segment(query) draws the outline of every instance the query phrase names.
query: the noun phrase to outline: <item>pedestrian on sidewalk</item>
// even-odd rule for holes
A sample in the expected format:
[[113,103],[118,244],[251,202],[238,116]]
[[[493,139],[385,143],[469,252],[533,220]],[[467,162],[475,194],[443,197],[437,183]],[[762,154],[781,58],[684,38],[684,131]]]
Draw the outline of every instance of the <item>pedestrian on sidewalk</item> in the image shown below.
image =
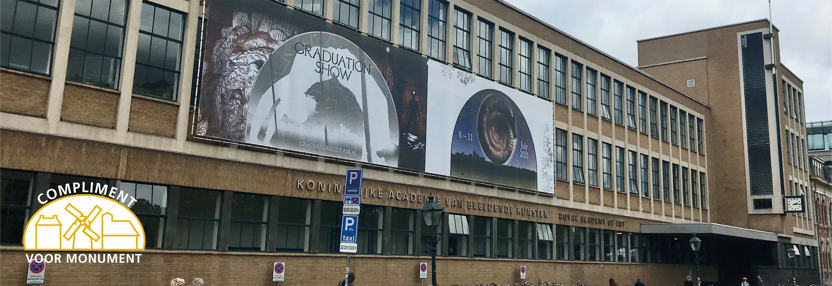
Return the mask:
[[356,277],[354,273],[350,272],[347,276],[348,276],[346,280],[348,281],[347,285],[344,284],[345,281],[343,280],[340,281],[338,285],[339,286],[354,286],[353,282],[355,281]]
[[204,280],[201,278],[195,278],[193,281],[193,286],[204,286]]
[[684,281],[684,286],[694,286],[694,284],[693,284],[691,276],[687,276],[686,279],[685,283]]
[[756,286],[762,286],[764,285],[761,276],[758,275],[757,278],[758,282],[757,280]]
[[610,277],[609,281],[609,285],[612,286],[619,286],[612,277],[611,279]]
[[185,284],[185,283],[184,279],[180,278],[175,278],[171,280],[170,285],[173,286],[184,286]]
[[636,286],[645,286],[641,281],[640,279],[637,279],[637,282],[633,285]]
[[751,285],[747,282],[747,278],[743,277],[743,281],[741,285],[742,286],[749,286]]

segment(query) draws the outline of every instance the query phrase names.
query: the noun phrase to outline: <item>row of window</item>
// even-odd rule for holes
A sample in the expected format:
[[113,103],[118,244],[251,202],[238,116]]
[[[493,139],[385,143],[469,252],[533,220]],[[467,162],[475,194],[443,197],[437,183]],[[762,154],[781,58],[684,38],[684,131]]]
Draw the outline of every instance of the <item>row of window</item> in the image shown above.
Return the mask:
[[807,169],[809,168],[808,148],[804,139],[800,138],[799,134],[796,134],[788,130],[787,129],[786,134],[787,155],[789,164],[791,164],[797,167],[803,171],[804,167]]
[[784,112],[799,122],[803,122],[801,118],[802,102],[802,93],[798,91],[796,87],[789,84],[783,79],[782,83],[784,99],[784,105],[783,103]]
[[[666,236],[651,235],[560,225],[556,225],[556,241],[557,260],[620,262],[651,263],[693,264],[695,255],[689,245],[688,241]],[[700,264],[709,265],[711,257],[705,244],[700,250]]]
[[[111,89],[118,89],[120,76],[128,5],[127,0],[80,0],[76,2],[71,37],[66,80]],[[178,90],[181,63],[182,45],[185,26],[183,14],[166,8],[145,2],[142,6],[133,89],[133,93],[175,101]],[[47,76],[51,75],[52,57],[57,26],[58,0],[1,0],[3,4],[0,49],[0,66],[21,71]]]
[[[659,200],[663,199],[669,202],[672,198],[674,203],[681,203],[698,207],[700,202],[703,208],[707,208],[706,190],[707,186],[705,173],[686,167],[682,167],[678,164],[672,164],[668,161],[657,158],[620,147],[604,142],[600,142],[600,166],[599,162],[599,140],[591,138],[586,138],[586,148],[584,148],[584,136],[572,133],[572,182],[579,184],[587,184],[594,187],[599,187],[599,173],[601,178],[601,186],[605,189],[612,189],[613,183],[613,173],[615,177],[615,189],[620,192],[625,192],[625,187],[632,194],[650,198],[652,189],[652,197]],[[555,157],[556,179],[568,181],[568,140],[569,132],[561,129],[556,129],[555,140]],[[670,175],[672,169],[673,196],[670,195]],[[584,153],[587,160],[586,177],[584,173]],[[682,193],[680,196],[680,185]]]

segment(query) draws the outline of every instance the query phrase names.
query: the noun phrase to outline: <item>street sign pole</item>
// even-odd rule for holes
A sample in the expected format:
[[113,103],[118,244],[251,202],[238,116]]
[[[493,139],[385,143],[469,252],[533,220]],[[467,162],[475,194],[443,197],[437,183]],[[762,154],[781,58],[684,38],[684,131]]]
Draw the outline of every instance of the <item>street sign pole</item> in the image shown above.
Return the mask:
[[358,216],[360,212],[361,186],[363,175],[363,170],[359,169],[348,169],[346,173],[344,192],[344,203],[342,211],[342,217],[341,234],[339,250],[343,253],[347,253],[346,269],[345,274],[344,285],[349,286],[349,266],[351,257],[351,253],[357,253]]

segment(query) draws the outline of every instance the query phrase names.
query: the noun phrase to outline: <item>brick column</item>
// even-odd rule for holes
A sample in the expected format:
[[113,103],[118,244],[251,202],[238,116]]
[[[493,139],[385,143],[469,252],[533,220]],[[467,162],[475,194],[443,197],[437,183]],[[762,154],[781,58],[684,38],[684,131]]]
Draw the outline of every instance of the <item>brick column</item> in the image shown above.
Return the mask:
[[318,246],[319,248],[320,226],[321,208],[322,204],[321,200],[317,199],[313,201],[312,214],[312,219],[310,235],[310,246],[309,253],[318,253],[319,251]]
[[279,209],[279,204],[282,197],[276,196],[269,196],[268,222],[267,231],[266,252],[275,252],[278,244],[277,238],[279,234],[278,231]]

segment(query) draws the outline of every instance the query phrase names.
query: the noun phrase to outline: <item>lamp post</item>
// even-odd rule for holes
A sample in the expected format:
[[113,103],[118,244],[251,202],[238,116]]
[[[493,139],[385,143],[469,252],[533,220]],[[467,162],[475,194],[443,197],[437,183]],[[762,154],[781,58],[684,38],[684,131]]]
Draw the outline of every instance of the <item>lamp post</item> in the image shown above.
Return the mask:
[[693,233],[693,237],[689,241],[691,248],[695,255],[695,262],[697,266],[697,285],[701,285],[700,264],[699,253],[702,241],[697,237],[696,233]]
[[433,235],[428,238],[431,246],[431,262],[432,276],[431,285],[435,286],[437,285],[436,278],[436,255],[437,245],[440,240],[437,230],[441,223],[443,208],[436,202],[434,196],[430,195],[427,199],[427,201],[421,210],[426,225],[432,229]]
[[794,257],[796,256],[795,247],[793,244],[792,246],[788,247],[787,252],[788,257],[790,262],[790,265],[792,269],[792,280],[795,286],[796,284],[797,286],[796,282],[795,272],[794,265]]

